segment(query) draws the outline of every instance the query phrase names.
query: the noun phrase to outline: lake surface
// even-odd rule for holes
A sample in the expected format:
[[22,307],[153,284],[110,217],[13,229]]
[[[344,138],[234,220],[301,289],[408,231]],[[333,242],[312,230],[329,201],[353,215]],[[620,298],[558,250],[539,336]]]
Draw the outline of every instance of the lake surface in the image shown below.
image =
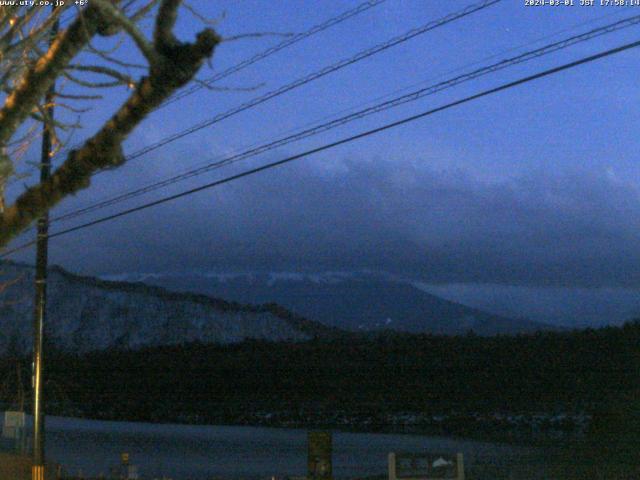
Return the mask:
[[[98,475],[109,472],[111,467],[118,464],[121,452],[128,452],[143,478],[169,477],[175,480],[208,480],[215,477],[234,478],[268,478],[272,476],[301,475],[306,474],[307,430],[228,426],[203,426],[84,420],[51,416],[46,419],[46,454],[48,458],[62,464],[70,474]],[[334,477],[343,478],[382,474],[387,471],[387,456],[390,451],[425,451],[450,453],[464,452],[466,466],[471,468],[475,465],[495,465],[502,474],[531,457],[533,449],[481,442],[419,435],[352,433],[334,432],[333,441]]]

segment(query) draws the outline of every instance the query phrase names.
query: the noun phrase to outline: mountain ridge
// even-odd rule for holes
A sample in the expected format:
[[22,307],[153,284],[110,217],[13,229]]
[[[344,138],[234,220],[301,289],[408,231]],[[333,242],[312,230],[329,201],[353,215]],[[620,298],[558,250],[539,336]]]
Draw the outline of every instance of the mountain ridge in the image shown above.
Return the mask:
[[[47,337],[60,348],[81,352],[109,348],[134,348],[195,342],[212,343],[236,343],[251,339],[271,341],[296,341],[405,334],[462,335],[472,331],[477,335],[516,334],[555,329],[548,325],[502,317],[431,295],[407,283],[373,275],[355,277],[342,273],[312,276],[312,282],[303,274],[260,276],[227,275],[214,280],[211,275],[196,277],[197,288],[186,288],[160,275],[146,276],[146,282],[115,280],[79,275],[54,265],[49,270]],[[12,348],[22,351],[30,349],[34,267],[14,262],[0,262],[0,283],[10,281],[10,285],[0,292],[0,352]],[[212,281],[228,289],[210,290]]]
[[[167,344],[176,344],[197,341],[213,343],[235,343],[250,339],[277,341],[299,341],[338,335],[338,330],[300,317],[275,304],[245,305],[200,294],[173,292],[161,287],[129,282],[116,282],[74,274],[54,265],[48,271],[48,289],[47,336],[57,347],[81,352],[115,347],[130,348]],[[1,262],[0,283],[8,284],[0,294],[0,352],[13,348],[23,352],[30,349],[33,304],[33,285],[34,267],[12,262]]]
[[241,299],[251,303],[274,302],[308,319],[353,332],[392,330],[403,332],[451,335],[464,334],[472,330],[477,334],[484,335],[529,333],[539,330],[558,330],[558,327],[522,318],[510,318],[471,307],[439,297],[418,288],[409,281],[386,275],[369,272],[332,272],[307,274],[287,272],[195,273],[176,274],[132,274],[127,278],[144,278],[145,282],[179,291],[193,291],[237,301]]

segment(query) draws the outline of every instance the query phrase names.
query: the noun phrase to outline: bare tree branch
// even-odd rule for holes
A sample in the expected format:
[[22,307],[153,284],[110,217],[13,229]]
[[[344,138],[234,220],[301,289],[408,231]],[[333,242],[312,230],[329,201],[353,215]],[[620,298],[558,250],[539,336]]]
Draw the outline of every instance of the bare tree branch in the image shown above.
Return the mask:
[[177,10],[182,0],[162,0],[156,20],[154,32],[154,44],[156,48],[161,51],[167,48],[172,48],[177,41],[173,34],[173,30],[177,17]]
[[95,65],[71,65],[67,68],[74,70],[85,72],[89,72],[107,76],[115,79],[119,84],[130,85],[133,83],[133,79],[130,76],[111,68],[103,66]]
[[[137,22],[143,18],[148,15],[152,8],[158,4],[160,0],[150,0],[147,4],[138,9],[134,14],[130,16],[131,21]],[[126,12],[127,6],[124,7]]]
[[67,71],[66,71],[61,74],[70,81],[75,84],[83,87],[90,88],[99,89],[115,87],[129,84],[129,82],[124,82],[121,80],[104,81],[100,82],[96,81],[92,81],[81,79]]
[[158,54],[133,21],[132,21],[117,8],[112,4],[110,0],[92,0],[105,16],[115,24],[118,25],[128,33],[134,41],[149,63],[152,65],[156,64],[159,60]]
[[[130,96],[125,102],[97,133],[77,149],[70,152],[62,165],[45,181],[29,188],[10,206],[5,208],[0,220],[0,246],[4,246],[32,222],[65,197],[87,187],[93,174],[100,170],[120,166],[125,160],[122,148],[122,142],[146,116],[178,89],[193,79],[205,60],[210,57],[221,39],[212,29],[206,29],[199,32],[194,43],[184,43],[177,40],[173,32],[180,0],[162,0],[157,16],[152,45],[154,61],[150,62],[149,74],[136,83]],[[79,19],[63,34],[58,37],[49,51],[27,75],[29,81],[39,80],[50,83],[68,66],[74,53],[78,52],[79,44],[87,45],[91,37],[105,28],[105,16],[97,2],[83,11],[84,26],[78,24]],[[0,146],[6,144],[15,128],[29,113],[18,101],[24,99],[31,102],[31,108],[36,105],[43,92],[38,96],[41,88],[22,83],[17,90],[11,94],[4,108],[0,112]],[[106,14],[107,19],[114,23],[114,18]]]
[[[97,33],[104,22],[97,8],[90,5],[84,10],[83,15],[79,18],[67,29],[59,33],[54,40],[50,49],[28,70],[8,97],[0,111],[0,146],[5,145],[10,139],[18,127],[30,114],[51,85],[69,63],[87,44],[93,35]],[[0,184],[4,183],[13,169],[10,160],[3,154],[0,158]]]

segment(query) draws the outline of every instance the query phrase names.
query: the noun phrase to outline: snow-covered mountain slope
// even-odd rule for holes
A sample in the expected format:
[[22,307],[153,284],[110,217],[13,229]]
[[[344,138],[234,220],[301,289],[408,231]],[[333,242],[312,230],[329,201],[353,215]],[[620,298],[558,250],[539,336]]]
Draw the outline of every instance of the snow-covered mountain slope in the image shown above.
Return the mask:
[[[139,347],[148,345],[171,344],[196,341],[204,342],[231,343],[250,338],[274,341],[285,340],[299,341],[329,333],[331,329],[296,317],[277,305],[249,306],[224,301],[201,295],[170,292],[162,288],[136,283],[104,281],[89,277],[76,276],[58,267],[49,270],[48,293],[48,316],[46,324],[47,338],[57,346],[68,350],[81,352],[112,347]],[[33,267],[3,261],[0,266],[0,353],[5,352],[11,343],[21,351],[30,350],[33,315]]]

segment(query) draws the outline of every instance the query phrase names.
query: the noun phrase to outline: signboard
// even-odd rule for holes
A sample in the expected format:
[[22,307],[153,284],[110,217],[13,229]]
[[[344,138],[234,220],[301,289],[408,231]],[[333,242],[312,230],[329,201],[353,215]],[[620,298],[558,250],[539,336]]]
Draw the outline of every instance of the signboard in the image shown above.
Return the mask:
[[461,453],[453,455],[449,454],[417,453],[389,453],[389,480],[464,480],[464,474],[463,457]]
[[308,479],[323,479],[327,480],[332,478],[332,437],[331,432],[322,431],[308,432]]
[[24,412],[16,411],[6,411],[5,413],[3,427],[2,432],[2,436],[6,438],[12,438],[16,439],[21,438],[24,432],[26,419],[26,416]]

